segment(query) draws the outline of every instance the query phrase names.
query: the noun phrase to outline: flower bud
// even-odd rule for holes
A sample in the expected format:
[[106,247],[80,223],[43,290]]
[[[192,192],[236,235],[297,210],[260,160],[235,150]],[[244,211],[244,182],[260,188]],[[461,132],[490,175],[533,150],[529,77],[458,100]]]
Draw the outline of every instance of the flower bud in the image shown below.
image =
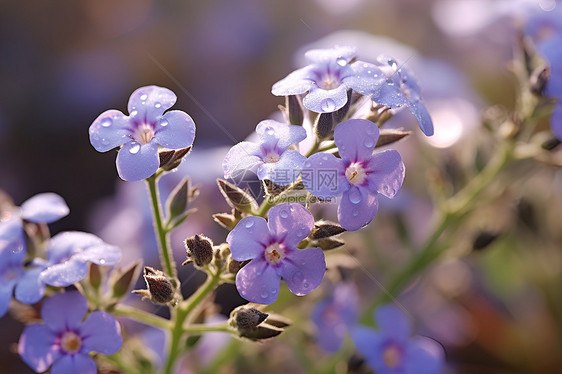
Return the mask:
[[394,143],[411,134],[411,131],[407,131],[395,129],[385,129],[380,131],[380,134],[377,143],[375,147],[376,148],[388,145]]
[[325,238],[318,240],[318,241],[316,245],[319,247],[324,251],[326,251],[334,249],[342,246],[346,244],[344,241],[332,238]]
[[338,235],[346,231],[344,228],[337,224],[327,221],[319,221],[315,223],[315,227],[311,235],[311,238],[316,240]]
[[231,230],[235,227],[239,220],[233,215],[235,214],[223,213],[218,213],[212,215],[213,220],[221,226],[225,228],[230,231]]
[[268,314],[247,305],[244,305],[237,308],[232,312],[229,320],[229,324],[238,331],[240,337],[243,337],[254,341],[268,339],[277,336],[283,332],[283,327],[278,327],[267,322]]
[[348,113],[351,105],[352,90],[350,88],[347,92],[347,100],[346,104],[335,112],[333,114],[333,118],[334,124],[338,124],[338,123],[342,122]]
[[143,275],[148,289],[142,290],[133,290],[132,293],[143,295],[143,300],[147,299],[156,304],[169,304],[173,306],[177,305],[176,290],[176,282],[169,279],[164,272],[145,265]]
[[286,108],[285,108],[287,115],[289,123],[293,125],[297,125],[302,126],[304,117],[303,114],[303,110],[299,98],[295,95],[290,95],[286,97]]
[[473,250],[482,250],[484,249],[494,242],[501,234],[499,233],[487,231],[480,231],[476,237],[473,242]]
[[529,79],[530,88],[533,93],[540,96],[543,92],[550,78],[550,69],[548,65],[543,65],[536,68],[532,73]]
[[184,156],[188,154],[192,147],[191,146],[182,149],[172,150],[167,149],[159,151],[160,168],[167,171],[173,170],[179,166]]
[[133,286],[137,279],[139,274],[142,263],[139,259],[123,269],[120,269],[113,272],[109,282],[111,286],[112,292],[112,296],[117,299],[119,299],[126,295],[127,291]]
[[325,139],[329,137],[332,133],[334,123],[334,119],[332,113],[321,113],[317,118],[314,128],[315,133],[319,139]]
[[238,187],[233,184],[221,179],[217,179],[217,183],[220,191],[224,197],[227,203],[234,209],[238,210],[242,212],[250,213],[258,209],[258,205],[255,199],[247,192]]
[[195,235],[195,236],[185,239],[184,243],[187,253],[188,260],[184,264],[188,263],[192,260],[198,267],[202,267],[209,264],[212,261],[214,252],[213,247],[213,242],[208,238],[203,235]]

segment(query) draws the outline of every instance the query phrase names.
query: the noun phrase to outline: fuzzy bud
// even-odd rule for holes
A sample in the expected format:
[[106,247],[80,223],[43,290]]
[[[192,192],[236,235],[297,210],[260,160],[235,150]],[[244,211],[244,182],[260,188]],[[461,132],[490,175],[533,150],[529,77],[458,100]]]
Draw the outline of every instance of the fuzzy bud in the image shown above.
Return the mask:
[[344,228],[337,224],[327,221],[319,221],[315,223],[315,227],[311,235],[311,238],[316,240],[326,238],[333,236],[338,235],[346,231]]
[[203,235],[195,235],[195,236],[185,239],[184,243],[187,253],[188,260],[184,264],[188,263],[192,261],[199,267],[202,267],[207,265],[212,261],[214,252],[213,248],[213,244],[212,240]]
[[288,119],[290,124],[295,125],[302,125],[304,117],[302,107],[298,97],[295,95],[286,96],[286,111]]
[[171,171],[179,166],[184,156],[188,154],[191,149],[191,145],[189,147],[181,149],[173,150],[169,150],[167,149],[159,151],[160,168],[167,171]]
[[278,327],[267,322],[269,315],[255,308],[244,305],[237,308],[232,312],[229,320],[229,324],[238,331],[240,336],[254,341],[268,339],[277,336],[283,332],[283,327]]
[[329,137],[332,133],[334,122],[333,113],[321,113],[317,118],[316,125],[315,123],[314,129],[315,133],[319,139],[325,139]]
[[171,280],[167,277],[165,273],[161,271],[145,265],[143,275],[148,289],[142,290],[133,290],[132,293],[143,295],[143,300],[146,299],[156,304],[166,304],[175,305],[177,304],[176,295],[176,288]]
[[232,208],[242,212],[250,213],[258,209],[258,205],[255,199],[247,192],[238,187],[233,184],[226,181],[222,179],[217,179],[217,183],[220,191],[226,201]]

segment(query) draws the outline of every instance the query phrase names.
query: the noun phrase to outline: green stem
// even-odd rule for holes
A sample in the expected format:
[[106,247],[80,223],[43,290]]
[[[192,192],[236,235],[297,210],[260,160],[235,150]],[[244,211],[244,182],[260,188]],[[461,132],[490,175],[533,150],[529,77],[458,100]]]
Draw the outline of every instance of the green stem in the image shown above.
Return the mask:
[[447,201],[445,208],[438,219],[433,232],[421,249],[412,259],[409,264],[393,277],[385,291],[377,298],[374,301],[362,316],[362,322],[366,323],[370,319],[375,308],[379,305],[387,302],[398,294],[411,279],[420,273],[430,265],[434,260],[440,256],[447,247],[443,246],[439,246],[439,240],[445,230],[456,224],[460,223],[465,216],[470,212],[470,208],[474,206],[474,202],[482,193],[496,178],[499,173],[512,158],[513,152],[513,146],[510,144],[502,144],[496,154],[484,169],[477,175],[461,190]]
[[182,326],[189,315],[211,291],[213,291],[220,282],[220,274],[213,274],[208,276],[208,277],[204,284],[192,295],[186,300],[181,303],[177,308],[172,310],[172,321],[174,321],[174,326],[170,329],[171,335],[170,348],[163,374],[172,374],[174,365],[178,357],[182,350],[180,346],[184,332],[189,329],[189,326]]
[[167,232],[163,225],[162,214],[160,208],[161,205],[159,195],[157,188],[157,175],[154,175],[146,179],[148,186],[152,205],[152,209],[155,225],[155,231],[158,241],[161,264],[167,275],[173,278],[177,278],[175,264],[168,245]]
[[207,332],[231,332],[233,331],[226,323],[224,324],[216,325],[194,324],[184,327],[182,332],[190,334],[195,334]]
[[127,317],[150,326],[158,327],[164,329],[170,329],[172,325],[171,321],[158,316],[139,309],[128,306],[129,305],[118,304],[110,313],[116,316],[122,316]]
[[270,208],[274,206],[276,204],[272,203],[272,199],[271,196],[267,195],[261,205],[257,213],[256,212],[256,216],[263,217],[266,215]]

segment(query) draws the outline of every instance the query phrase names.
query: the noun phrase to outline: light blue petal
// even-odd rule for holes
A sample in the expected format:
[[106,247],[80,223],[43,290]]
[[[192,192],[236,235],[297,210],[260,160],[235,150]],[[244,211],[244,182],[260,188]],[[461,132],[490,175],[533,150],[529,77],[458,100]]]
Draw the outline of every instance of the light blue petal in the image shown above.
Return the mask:
[[274,84],[271,91],[273,95],[280,96],[303,94],[309,90],[314,84],[315,75],[313,66],[307,66],[290,73],[288,76]]
[[340,155],[343,159],[351,162],[364,161],[368,161],[371,157],[379,136],[379,129],[373,122],[363,119],[351,119],[337,125],[334,130],[334,139]]
[[312,87],[307,95],[303,99],[303,105],[310,110],[319,113],[329,113],[334,112],[343,107],[347,102],[347,85],[343,84],[336,88],[328,90],[322,89],[316,86]]
[[245,171],[255,171],[259,165],[263,163],[261,156],[261,151],[260,145],[250,142],[241,142],[232,147],[224,158],[223,163],[224,177],[229,178],[234,177]]
[[65,261],[78,251],[93,246],[100,246],[105,244],[102,239],[90,233],[75,231],[67,231],[56,234],[49,240],[47,250],[48,260],[48,264],[53,264]]
[[397,108],[402,106],[408,104],[408,100],[406,96],[400,91],[400,85],[397,80],[393,79],[394,80],[388,80],[384,83],[378,86],[371,97],[373,101],[379,104],[393,108]]
[[176,95],[169,89],[152,85],[139,88],[132,93],[129,99],[128,106],[129,115],[133,121],[155,124],[164,111],[168,109],[174,105],[177,99]]
[[255,258],[261,255],[265,249],[266,246],[269,245],[270,237],[268,226],[264,218],[254,216],[250,216],[242,219],[228,235],[226,241],[229,245],[232,256],[232,258],[238,261],[244,261]]
[[0,246],[9,250],[13,252],[20,252],[24,249],[25,245],[25,241],[23,228],[23,224],[21,218],[19,214],[14,214],[11,218],[3,222],[0,222]]
[[426,136],[432,136],[434,133],[434,128],[432,120],[429,113],[426,108],[424,104],[420,100],[416,100],[409,103],[409,108],[412,113],[416,118],[421,129]]
[[99,152],[105,152],[117,147],[129,141],[133,133],[134,129],[132,121],[120,111],[116,110],[108,110],[99,115],[92,124],[89,129],[89,137],[91,145]]
[[136,142],[132,141],[123,145],[123,147],[119,150],[116,161],[117,168],[119,175],[123,180],[130,181],[137,181],[145,179],[153,175],[157,170],[159,166],[158,146],[154,140],[150,142],[142,145]]
[[36,195],[24,202],[21,206],[21,215],[25,220],[36,223],[51,223],[69,214],[69,209],[66,203],[62,197],[54,193],[42,193]]
[[313,247],[314,248],[296,249],[290,252],[282,262],[281,269],[281,275],[283,279],[292,293],[299,296],[306,295],[318,287],[321,283],[326,270],[325,256],[321,248]]
[[343,193],[337,212],[339,222],[342,227],[349,231],[355,231],[369,224],[376,215],[378,208],[378,198],[377,193],[370,192],[367,187],[351,186],[349,190]]
[[97,245],[86,248],[81,252],[74,255],[72,258],[83,262],[91,262],[99,265],[108,266],[114,265],[118,263],[121,259],[122,252],[118,247],[104,243]]
[[26,271],[22,277],[18,280],[15,290],[15,298],[19,301],[26,304],[33,304],[39,302],[43,296],[45,292],[45,284],[39,279],[41,271],[44,269],[40,267]]
[[80,334],[83,339],[83,347],[82,352],[88,352],[93,351],[108,355],[116,353],[121,347],[123,343],[120,326],[118,322],[108,313],[101,311],[95,311],[88,316],[80,328]]
[[[333,48],[320,49],[316,49],[310,50],[305,53],[305,58],[310,64],[314,64],[332,62],[340,66],[344,66],[355,57],[357,53],[357,49],[355,47],[347,46],[337,46]],[[342,62],[338,63],[338,58]]]
[[375,330],[361,326],[350,329],[350,334],[357,349],[365,358],[370,367],[376,370],[383,370],[387,367],[383,359],[383,349],[386,341],[384,336]]
[[4,316],[8,310],[13,295],[13,291],[16,281],[12,279],[11,281],[5,282],[0,283],[0,317]]
[[556,106],[554,110],[550,119],[550,123],[551,129],[555,136],[560,140],[562,140],[562,102],[561,102],[556,105]]
[[404,362],[404,374],[437,374],[441,373],[444,365],[444,351],[441,345],[431,339],[419,336],[410,340],[406,350],[406,356]]
[[71,330],[75,330],[79,328],[86,313],[88,308],[87,300],[77,291],[69,291],[71,292],[58,293],[49,298],[44,301],[41,311],[41,316],[44,321],[53,331],[60,332]]
[[349,188],[350,184],[345,177],[345,165],[343,160],[336,158],[332,153],[316,153],[309,157],[305,163],[301,173],[302,177],[302,181],[306,189],[312,194],[321,199],[330,199],[339,195]]
[[402,186],[405,174],[405,168],[400,155],[396,150],[387,150],[382,152],[374,154],[367,165],[367,176],[370,189],[390,198],[395,197],[399,192]]
[[306,161],[306,157],[294,150],[287,150],[282,153],[278,161],[270,163],[264,163],[259,166],[257,171],[257,175],[260,180],[270,180],[278,185],[285,186],[290,184],[296,180],[300,174],[303,167]]
[[343,81],[348,87],[363,95],[370,95],[377,91],[381,85],[386,84],[386,79],[384,74],[380,69],[380,68],[373,64],[360,61],[356,61],[350,65],[354,74],[344,78]]
[[256,127],[256,131],[263,143],[274,146],[276,145],[278,150],[283,151],[291,145],[299,143],[306,138],[306,130],[301,126],[291,125],[282,123],[272,120],[263,120]]
[[263,259],[255,259],[240,269],[236,277],[236,286],[241,296],[245,299],[251,302],[267,305],[273,303],[278,297],[280,285],[280,276],[273,267],[268,265]]
[[62,263],[52,265],[41,272],[40,281],[46,284],[58,287],[67,287],[85,278],[88,272],[88,263],[78,258],[70,258],[70,259]]
[[270,208],[268,215],[268,223],[269,231],[274,238],[278,241],[284,243],[288,248],[293,249],[297,247],[300,242],[310,234],[314,226],[314,218],[310,212],[300,204],[294,203],[283,203]]
[[375,311],[374,317],[377,324],[382,333],[396,340],[401,341],[407,340],[411,332],[410,322],[404,312],[394,305],[389,304],[378,307]]
[[54,363],[51,369],[51,374],[97,374],[97,368],[94,360],[89,355],[83,354],[76,354],[72,355],[66,355]]
[[53,362],[59,359],[61,355],[58,347],[55,343],[56,337],[55,333],[44,324],[33,324],[26,327],[20,337],[18,345],[18,352],[23,361],[35,371],[41,373],[45,371],[51,366]]
[[188,114],[182,111],[176,110],[167,112],[160,120],[156,122],[154,140],[161,146],[172,149],[176,149],[185,148],[193,144],[196,128],[193,120]]

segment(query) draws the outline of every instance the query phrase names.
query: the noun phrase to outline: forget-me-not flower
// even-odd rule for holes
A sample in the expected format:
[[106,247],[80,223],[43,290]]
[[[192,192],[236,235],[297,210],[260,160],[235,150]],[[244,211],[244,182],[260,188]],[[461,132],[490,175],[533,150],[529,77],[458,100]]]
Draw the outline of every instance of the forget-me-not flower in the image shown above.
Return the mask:
[[93,234],[81,232],[64,232],[56,235],[49,240],[46,251],[48,260],[34,259],[30,267],[19,280],[16,285],[15,294],[16,299],[24,303],[30,304],[38,302],[43,296],[45,292],[46,284],[58,287],[66,287],[83,279],[88,273],[88,263],[91,262],[100,265],[108,266],[117,264],[121,258],[121,252],[119,248],[108,244]]
[[236,278],[236,285],[240,295],[249,301],[261,304],[271,304],[277,299],[280,287],[280,279],[284,279],[291,292],[298,296],[307,294],[320,285],[326,269],[325,257],[323,251],[319,247],[302,249],[297,248],[298,244],[309,235],[314,225],[314,219],[311,213],[300,204],[292,203],[284,203],[271,208],[268,215],[268,221],[261,217],[251,216],[243,218],[229,234],[227,239],[233,259],[239,261],[252,260],[238,271]]
[[378,326],[378,331],[362,326],[357,326],[351,330],[351,337],[360,353],[364,356],[369,366],[373,368],[377,374],[436,374],[440,373],[443,365],[444,357],[443,347],[433,340],[422,336],[410,337],[411,331],[408,319],[401,310],[391,305],[386,305],[378,308],[375,312],[375,319]]
[[262,180],[266,179],[283,186],[290,184],[297,178],[307,158],[295,150],[287,149],[292,145],[298,143],[306,138],[306,131],[302,126],[290,125],[271,120],[264,120],[257,125],[256,130],[261,142],[255,143],[246,141],[239,143],[230,149],[223,161],[224,178],[231,178],[245,171],[251,171],[257,173],[258,178]]
[[185,112],[177,110],[163,112],[175,104],[177,97],[172,91],[166,88],[154,86],[146,86],[135,90],[130,97],[128,104],[129,117],[117,110],[108,110],[99,115],[89,128],[90,142],[98,152],[105,152],[122,145],[117,156],[116,163],[119,176],[126,181],[138,181],[152,176],[157,170],[159,166],[158,146],[173,149],[179,149],[186,148],[192,145],[195,135],[195,125],[191,117]]
[[323,350],[333,353],[339,350],[344,340],[348,330],[356,321],[358,310],[358,303],[359,297],[355,285],[351,283],[340,283],[334,289],[330,296],[320,301],[315,307],[312,313],[312,320],[316,326],[316,339],[317,343]]
[[7,244],[9,243],[0,243],[0,317],[2,317],[8,310],[10,302],[12,298],[13,290],[20,278],[23,276],[24,272],[22,264],[25,258],[27,252],[22,250],[14,252]]
[[109,314],[102,311],[95,311],[91,313],[83,320],[88,308],[86,299],[77,291],[57,294],[46,300],[41,308],[41,316],[44,323],[31,324],[25,328],[19,340],[18,351],[24,362],[37,372],[43,372],[51,367],[50,374],[96,374],[97,370],[95,362],[88,352],[97,352],[107,355],[115,354],[121,347],[123,342],[119,323]]
[[372,92],[372,100],[377,103],[393,108],[398,108],[406,105],[416,118],[421,129],[425,135],[430,136],[434,134],[433,122],[426,108],[421,99],[421,90],[413,74],[405,65],[401,65],[393,58],[386,56],[380,56],[377,60],[381,69],[386,77],[386,83],[378,86]]
[[5,247],[14,252],[22,251],[25,247],[25,241],[23,225],[24,221],[41,224],[51,223],[69,214],[69,209],[62,197],[54,193],[41,193],[34,196],[22,203],[21,207],[14,207],[8,214],[6,219],[0,222],[0,246]]
[[331,113],[341,108],[348,102],[347,90],[351,89],[361,94],[369,94],[385,81],[384,74],[376,65],[360,61],[355,61],[356,52],[355,48],[341,46],[330,49],[317,49],[306,52],[305,57],[310,64],[291,73],[286,77],[273,85],[272,94],[279,96],[306,94],[303,99],[303,104],[307,109],[319,113]]
[[351,119],[337,125],[334,131],[334,139],[341,158],[336,158],[332,153],[317,153],[309,157],[302,172],[304,185],[308,191],[319,198],[328,199],[342,195],[337,214],[341,226],[347,230],[354,231],[368,224],[376,215],[378,208],[378,193],[391,198],[399,193],[404,179],[405,169],[399,153],[393,149],[373,154],[379,135],[379,129],[374,123],[363,119]]

